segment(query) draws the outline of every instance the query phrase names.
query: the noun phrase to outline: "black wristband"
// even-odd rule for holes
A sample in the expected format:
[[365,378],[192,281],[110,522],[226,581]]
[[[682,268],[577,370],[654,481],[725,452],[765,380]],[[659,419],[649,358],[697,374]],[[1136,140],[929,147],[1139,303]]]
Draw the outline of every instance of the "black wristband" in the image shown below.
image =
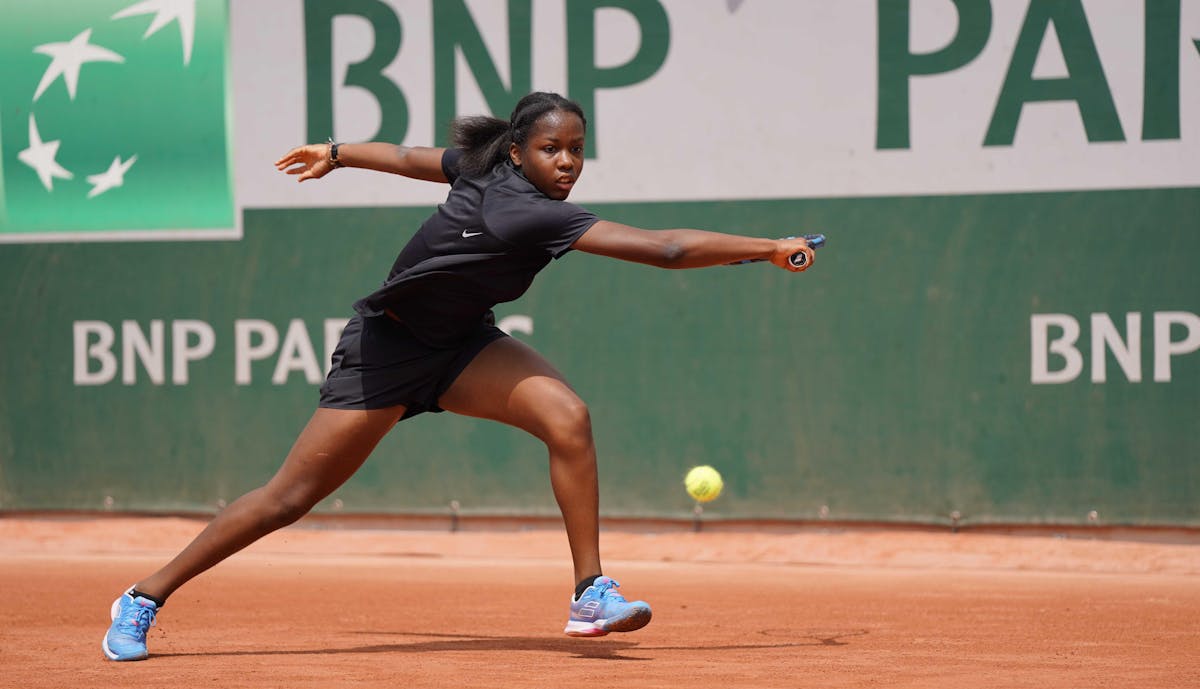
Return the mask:
[[329,144],[329,159],[332,167],[336,169],[344,166],[339,160],[338,154],[339,144],[335,142],[330,138],[328,142]]

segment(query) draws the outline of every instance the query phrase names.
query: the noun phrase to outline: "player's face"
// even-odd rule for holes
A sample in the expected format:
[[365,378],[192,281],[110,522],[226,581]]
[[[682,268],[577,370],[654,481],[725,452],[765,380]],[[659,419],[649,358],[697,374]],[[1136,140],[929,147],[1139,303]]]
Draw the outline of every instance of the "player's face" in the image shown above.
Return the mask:
[[558,110],[547,113],[537,120],[523,148],[514,145],[509,151],[514,163],[521,167],[524,174],[537,189],[552,199],[566,200],[583,169],[585,134],[584,125],[580,117],[572,112]]

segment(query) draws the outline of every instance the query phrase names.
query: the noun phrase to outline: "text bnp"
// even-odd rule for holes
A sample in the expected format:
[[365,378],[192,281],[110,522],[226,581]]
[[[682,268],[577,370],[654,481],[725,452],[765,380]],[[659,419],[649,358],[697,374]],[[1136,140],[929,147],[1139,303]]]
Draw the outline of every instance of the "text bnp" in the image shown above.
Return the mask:
[[[380,0],[305,0],[304,9],[307,82],[308,139],[318,141],[335,132],[335,86],[361,88],[372,95],[380,107],[380,130],[371,139],[404,142],[410,120],[408,100],[402,86],[383,72],[399,55],[403,42],[403,12]],[[599,117],[595,104],[597,91],[626,87],[649,79],[663,66],[669,53],[670,25],[667,12],[658,0],[565,0],[566,35],[561,39],[566,52],[566,95],[579,103],[592,120],[586,147],[586,157],[595,158]],[[464,0],[438,0],[432,3],[432,49],[433,122],[447,123],[457,114],[459,55],[491,111],[506,118],[519,99],[533,89],[534,51],[549,48],[544,27],[535,32],[533,0],[506,0],[507,84],[484,40],[485,29],[496,44],[503,44],[505,32],[479,25]],[[635,22],[640,37],[634,55],[619,65],[596,64],[597,13],[608,10],[623,11]],[[333,56],[335,18],[352,17],[369,23],[374,39],[365,58],[346,67],[335,83]],[[434,144],[447,146],[447,134],[438,128]]]
[[[1048,313],[1030,315],[1031,382],[1035,384],[1067,383],[1076,380],[1084,370],[1084,355],[1079,346],[1081,328],[1079,320],[1069,314]],[[1093,383],[1105,383],[1108,379],[1107,365],[1110,353],[1128,382],[1142,382],[1143,320],[1141,312],[1125,313],[1124,335],[1106,312],[1090,314],[1090,378]],[[1153,312],[1151,320],[1153,382],[1165,383],[1172,381],[1172,358],[1200,350],[1200,315],[1185,311]]]

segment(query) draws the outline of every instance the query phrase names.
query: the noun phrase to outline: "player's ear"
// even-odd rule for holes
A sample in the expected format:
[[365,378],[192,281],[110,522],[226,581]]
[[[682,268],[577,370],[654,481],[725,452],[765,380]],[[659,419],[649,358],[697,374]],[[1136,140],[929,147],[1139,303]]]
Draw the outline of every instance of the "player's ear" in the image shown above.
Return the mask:
[[522,163],[521,156],[521,148],[514,142],[510,143],[509,154],[510,159],[515,166],[520,167]]

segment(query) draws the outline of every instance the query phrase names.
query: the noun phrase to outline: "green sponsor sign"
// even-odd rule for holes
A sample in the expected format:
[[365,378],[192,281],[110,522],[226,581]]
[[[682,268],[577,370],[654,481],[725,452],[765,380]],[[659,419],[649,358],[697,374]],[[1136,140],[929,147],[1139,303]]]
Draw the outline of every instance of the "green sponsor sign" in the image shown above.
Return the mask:
[[0,82],[0,156],[3,184],[0,199],[0,242],[232,236],[236,233],[229,148],[227,53],[227,8],[224,0],[48,0],[36,3],[7,1],[0,36],[0,60],[5,66]]
[[[602,217],[646,227],[736,228],[763,237],[786,227],[825,231],[829,238],[812,271],[797,276],[763,264],[670,272],[575,252],[547,268],[525,297],[496,309],[499,320],[555,363],[590,406],[599,452],[605,514],[687,517],[693,508],[681,482],[690,465],[711,464],[725,475],[726,489],[705,515],[722,517],[937,521],[1087,523],[1091,511],[1102,524],[1200,524],[1200,313],[1194,258],[1200,250],[1200,189],[995,195],[592,205]],[[0,250],[0,291],[14,296],[0,315],[0,378],[11,393],[0,397],[0,509],[214,509],[269,479],[314,408],[327,354],[354,299],[374,288],[430,208],[248,210],[242,242],[23,245]],[[555,514],[543,445],[527,433],[491,422],[433,413],[397,425],[353,479],[320,508],[362,512],[444,512],[452,499],[468,511]],[[178,275],[230,276],[200,290]]]

